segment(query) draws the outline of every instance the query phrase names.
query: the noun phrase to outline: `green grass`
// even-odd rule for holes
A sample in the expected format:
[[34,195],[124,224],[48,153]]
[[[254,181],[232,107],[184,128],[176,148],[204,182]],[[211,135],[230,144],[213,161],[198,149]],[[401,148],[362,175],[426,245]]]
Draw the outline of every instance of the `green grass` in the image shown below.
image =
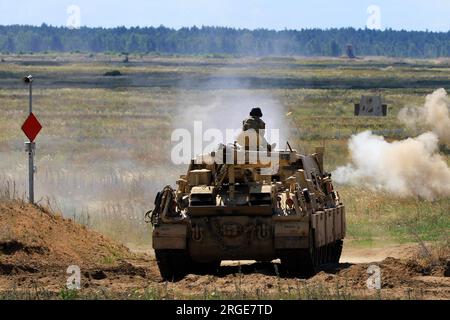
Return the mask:
[[383,193],[375,193],[369,190],[362,190],[351,187],[340,187],[342,197],[347,209],[348,229],[348,236],[356,243],[369,246],[375,244],[379,245],[383,242],[392,242],[401,243],[418,241],[417,236],[423,241],[437,241],[449,236],[450,224],[449,211],[450,213],[450,198],[431,201],[412,199],[399,199]]
[[[37,199],[49,197],[64,214],[124,243],[150,244],[150,227],[142,221],[144,213],[151,208],[156,192],[166,184],[174,184],[178,175],[184,173],[187,167],[170,165],[170,133],[187,117],[181,112],[191,106],[201,106],[198,110],[215,103],[233,105],[244,99],[252,107],[252,101],[260,102],[275,101],[280,107],[280,123],[290,127],[289,140],[293,147],[309,152],[322,145],[326,146],[325,165],[329,172],[348,161],[347,139],[353,134],[365,130],[380,132],[389,140],[405,138],[416,133],[405,129],[395,116],[403,106],[421,106],[426,95],[436,89],[428,84],[439,80],[450,90],[450,63],[446,61],[408,60],[406,65],[395,65],[392,59],[349,61],[338,59],[272,59],[220,57],[198,57],[130,56],[131,63],[124,65],[120,55],[80,54],[2,56],[6,61],[1,64],[0,85],[0,177],[17,183],[17,192],[22,194],[26,189],[26,156],[23,150],[24,137],[20,127],[26,117],[28,91],[19,82],[20,77],[30,73],[35,76],[34,93],[34,110],[44,127],[37,140],[37,168],[36,185]],[[414,241],[415,233],[423,240],[432,241],[448,233],[450,226],[450,199],[443,199],[432,202],[393,198],[388,195],[363,188],[338,187],[347,207],[348,237],[355,243],[373,245],[382,241],[401,242]],[[353,106],[363,94],[372,94],[374,89],[359,89],[339,88],[344,81],[375,85],[394,84],[393,88],[380,90],[390,110],[387,118],[358,118],[353,116]],[[230,87],[183,86],[212,76],[231,77],[237,84]],[[102,73],[118,69],[128,81],[122,87],[119,82],[106,80]],[[322,88],[302,88],[295,84],[300,81],[327,85]],[[423,82],[425,87],[400,88],[411,80]],[[239,127],[241,119],[229,119],[231,126]],[[450,154],[442,154],[450,165]],[[223,114],[217,114],[218,121],[224,121]],[[60,57],[62,62],[47,63]]]

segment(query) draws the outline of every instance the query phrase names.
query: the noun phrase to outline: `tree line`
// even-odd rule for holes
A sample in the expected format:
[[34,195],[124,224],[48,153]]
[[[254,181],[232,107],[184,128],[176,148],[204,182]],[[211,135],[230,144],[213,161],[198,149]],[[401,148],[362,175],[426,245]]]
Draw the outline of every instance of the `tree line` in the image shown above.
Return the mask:
[[450,57],[450,32],[409,31],[357,29],[351,28],[329,29],[276,30],[259,29],[253,30],[222,27],[190,27],[175,29],[165,27],[99,28],[82,27],[76,30],[64,27],[55,27],[44,24],[40,26],[26,26],[22,25],[0,26],[0,51],[4,53],[53,52],[95,52],[185,54],[208,54],[274,56],[300,55],[305,56],[340,56],[346,53],[347,45],[351,44],[356,55],[365,56],[382,56],[424,58]]

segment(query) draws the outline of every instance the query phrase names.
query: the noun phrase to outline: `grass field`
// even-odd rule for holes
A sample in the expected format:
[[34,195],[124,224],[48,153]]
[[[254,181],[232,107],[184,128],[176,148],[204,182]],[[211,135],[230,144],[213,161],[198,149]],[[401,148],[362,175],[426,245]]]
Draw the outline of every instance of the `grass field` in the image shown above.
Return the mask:
[[[201,113],[208,113],[207,120],[238,129],[241,115],[245,115],[255,103],[277,119],[265,117],[266,123],[278,125],[294,147],[311,152],[316,145],[326,145],[325,163],[328,172],[348,161],[347,140],[352,134],[370,129],[390,140],[401,139],[418,134],[405,128],[397,119],[398,110],[406,106],[422,106],[426,95],[441,87],[450,90],[450,60],[421,61],[384,59],[366,59],[351,61],[337,59],[190,57],[131,56],[129,63],[122,63],[123,56],[113,55],[63,54],[3,56],[0,68],[0,180],[15,182],[14,192],[23,197],[26,191],[27,160],[23,145],[24,137],[20,127],[27,115],[27,88],[19,82],[22,75],[34,75],[34,110],[44,127],[37,141],[37,171],[36,182],[37,198],[81,222],[122,242],[137,245],[149,244],[151,240],[149,226],[144,223],[143,214],[152,207],[155,192],[167,184],[174,184],[178,175],[184,173],[187,167],[170,164],[171,130],[202,118]],[[348,210],[348,238],[356,245],[374,245],[389,242],[429,241],[442,240],[450,235],[450,198],[444,198],[432,202],[413,198],[400,199],[390,195],[360,187],[338,186]],[[353,116],[353,106],[362,94],[381,93],[389,107],[388,118],[358,118]],[[119,70],[122,76],[104,76],[105,72]],[[450,156],[443,152],[443,156],[450,165]]]

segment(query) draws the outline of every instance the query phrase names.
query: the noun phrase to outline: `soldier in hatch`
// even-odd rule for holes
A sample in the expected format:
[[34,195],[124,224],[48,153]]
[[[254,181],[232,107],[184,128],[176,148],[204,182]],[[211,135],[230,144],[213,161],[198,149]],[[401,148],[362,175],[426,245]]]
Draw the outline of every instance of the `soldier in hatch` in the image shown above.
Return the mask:
[[260,118],[263,116],[262,112],[260,108],[253,108],[250,113],[250,117],[243,121],[243,132],[238,136],[237,141],[241,146],[245,146],[245,149],[250,150],[266,150],[271,151],[272,147],[268,143],[264,137],[265,131],[265,122]]
[[250,129],[254,129],[255,131],[259,132],[260,129],[265,131],[265,122],[260,118],[263,116],[262,112],[260,108],[253,108],[250,113],[250,117],[244,120],[243,123],[243,131],[246,131]]

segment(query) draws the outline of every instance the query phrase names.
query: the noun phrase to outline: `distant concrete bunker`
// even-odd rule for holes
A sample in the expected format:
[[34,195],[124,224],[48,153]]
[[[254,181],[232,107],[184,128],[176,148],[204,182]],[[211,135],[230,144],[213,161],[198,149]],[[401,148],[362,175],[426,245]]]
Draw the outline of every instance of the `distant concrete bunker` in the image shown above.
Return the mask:
[[357,116],[387,116],[387,105],[382,103],[382,96],[362,96],[359,104],[355,104],[354,115]]

